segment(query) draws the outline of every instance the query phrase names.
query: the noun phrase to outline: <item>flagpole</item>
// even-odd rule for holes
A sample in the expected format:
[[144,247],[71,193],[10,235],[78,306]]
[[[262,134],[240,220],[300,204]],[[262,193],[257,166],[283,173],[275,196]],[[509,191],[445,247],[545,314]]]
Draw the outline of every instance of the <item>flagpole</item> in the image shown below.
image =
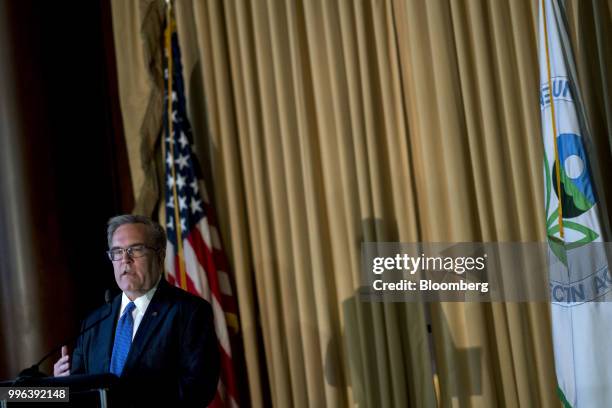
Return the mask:
[[165,39],[167,62],[167,71],[168,81],[167,100],[168,108],[167,115],[169,135],[169,146],[171,158],[171,162],[170,166],[171,170],[173,183],[172,182],[175,222],[174,226],[176,233],[177,249],[179,261],[179,278],[181,289],[187,289],[184,256],[183,251],[181,223],[180,213],[176,183],[176,173],[174,155],[174,147],[175,141],[173,129],[172,112],[173,112],[172,105],[173,99],[172,95],[173,79],[172,41],[173,21],[171,17],[172,9],[171,0],[166,0],[167,16]]
[[562,201],[563,193],[561,189],[560,164],[558,151],[557,136],[553,88],[551,75],[548,32],[547,31],[547,17],[545,0],[541,0],[543,13],[543,24],[545,40],[545,44],[547,68],[548,83],[550,94],[553,137],[555,160],[555,168],[558,196],[559,200],[558,209],[558,217],[560,236],[563,240],[564,237],[563,218],[563,212]]

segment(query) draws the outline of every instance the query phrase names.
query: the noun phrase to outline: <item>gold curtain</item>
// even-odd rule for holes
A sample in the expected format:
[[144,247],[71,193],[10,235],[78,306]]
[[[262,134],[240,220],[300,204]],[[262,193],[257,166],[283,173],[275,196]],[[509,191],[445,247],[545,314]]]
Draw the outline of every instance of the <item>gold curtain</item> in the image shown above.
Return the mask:
[[[362,406],[366,407],[499,406],[557,406],[548,305],[499,303],[386,304],[361,302],[358,296],[361,241],[543,241],[545,237],[538,94],[537,45],[537,0],[506,1],[420,0],[353,1],[349,0],[259,0],[250,2],[175,0],[190,115],[199,159],[205,166],[236,282],[250,398],[253,406]],[[147,186],[139,151],[147,140],[147,109],[159,94],[151,68],[156,66],[152,50],[163,2],[154,0],[112,0],[121,103],[136,192]],[[589,44],[598,34],[604,41],[609,34],[610,3],[572,1],[569,8],[575,44]],[[600,113],[610,89],[597,90],[603,79],[582,66],[580,84],[592,90],[587,109],[598,112],[593,128],[609,129],[609,116]],[[610,67],[605,48],[589,46],[576,57],[597,56],[601,73]],[[600,17],[600,29],[582,33],[592,17]]]

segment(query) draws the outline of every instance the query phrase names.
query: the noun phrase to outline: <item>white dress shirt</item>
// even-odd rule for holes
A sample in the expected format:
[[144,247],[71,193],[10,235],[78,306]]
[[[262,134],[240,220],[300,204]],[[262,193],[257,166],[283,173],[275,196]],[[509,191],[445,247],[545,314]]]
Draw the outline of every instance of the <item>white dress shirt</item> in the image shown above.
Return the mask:
[[[134,310],[132,311],[132,315],[134,323],[133,325],[132,340],[133,340],[139,326],[141,322],[157,288],[161,280],[161,276],[156,285],[151,289],[143,295],[137,298],[133,301],[135,306]],[[125,309],[130,301],[130,300],[124,292],[122,298],[120,312],[119,316],[122,316]]]

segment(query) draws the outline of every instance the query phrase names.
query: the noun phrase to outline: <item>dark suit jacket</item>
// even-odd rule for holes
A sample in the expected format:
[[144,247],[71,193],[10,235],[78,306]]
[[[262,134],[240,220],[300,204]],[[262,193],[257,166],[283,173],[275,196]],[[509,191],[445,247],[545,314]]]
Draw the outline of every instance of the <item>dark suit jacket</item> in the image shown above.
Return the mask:
[[[162,278],[141,322],[132,343],[120,380],[121,399],[129,406],[161,406],[160,403],[171,406],[193,406],[204,407],[214,398],[219,376],[219,353],[214,329],[212,309],[207,301],[170,285]],[[117,295],[110,305],[106,305],[93,312],[83,323],[83,329],[101,319],[102,321],[80,336],[72,357],[71,374],[97,374],[108,373],[121,301],[121,295]]]

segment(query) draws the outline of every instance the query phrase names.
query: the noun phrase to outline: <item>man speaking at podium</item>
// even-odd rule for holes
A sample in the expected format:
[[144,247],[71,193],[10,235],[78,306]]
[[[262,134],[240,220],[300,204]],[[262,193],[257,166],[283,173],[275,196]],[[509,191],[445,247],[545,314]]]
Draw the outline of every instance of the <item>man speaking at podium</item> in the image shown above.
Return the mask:
[[214,398],[219,376],[219,356],[214,329],[212,309],[207,301],[168,284],[163,277],[163,271],[166,243],[166,235],[161,226],[144,216],[132,215],[121,215],[109,219],[107,235],[109,249],[107,253],[113,265],[115,280],[123,293],[115,297],[111,304],[102,307],[92,313],[83,323],[83,328],[93,326],[81,334],[71,359],[63,346],[62,357],[54,364],[54,375],[114,373],[119,377],[123,396],[129,405],[157,406],[161,403],[177,406],[205,406]]

